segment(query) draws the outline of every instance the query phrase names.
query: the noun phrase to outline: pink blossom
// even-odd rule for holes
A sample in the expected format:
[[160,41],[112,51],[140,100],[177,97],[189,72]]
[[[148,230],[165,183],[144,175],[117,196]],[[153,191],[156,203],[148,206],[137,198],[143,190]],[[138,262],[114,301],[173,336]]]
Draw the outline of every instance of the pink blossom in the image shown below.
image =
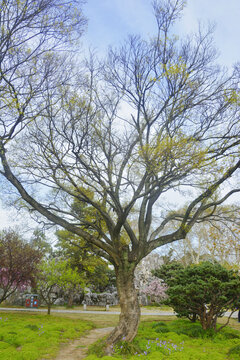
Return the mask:
[[167,297],[166,293],[167,287],[162,281],[158,279],[154,279],[149,285],[144,288],[142,292],[147,295],[153,297],[157,298],[159,302],[160,301],[166,299]]
[[1,268],[0,269],[0,287],[4,287],[10,286],[11,288],[15,288],[19,290],[23,291],[32,283],[28,280],[22,280],[21,277],[21,273],[17,272],[11,273],[11,276],[9,273],[8,269],[3,267]]

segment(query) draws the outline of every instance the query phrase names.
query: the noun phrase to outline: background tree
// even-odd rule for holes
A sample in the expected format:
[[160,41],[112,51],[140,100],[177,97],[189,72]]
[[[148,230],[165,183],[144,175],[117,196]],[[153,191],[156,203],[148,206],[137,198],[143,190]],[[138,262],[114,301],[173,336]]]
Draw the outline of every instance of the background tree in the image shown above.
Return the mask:
[[56,255],[60,255],[65,259],[67,259],[70,265],[73,269],[77,269],[82,278],[84,278],[85,284],[93,290],[98,292],[103,290],[108,285],[115,285],[114,279],[113,279],[111,274],[111,270],[108,266],[108,262],[97,255],[97,248],[92,245],[88,243],[83,239],[76,235],[66,230],[58,230],[56,233],[58,240],[56,246],[57,248]]
[[35,249],[39,251],[43,256],[44,257],[49,257],[53,256],[53,249],[50,243],[47,239],[45,234],[38,228],[37,227],[34,231],[32,236],[30,240],[30,245]]
[[76,269],[72,269],[69,264],[68,261],[59,259],[48,259],[41,263],[39,270],[38,279],[36,288],[42,298],[46,303],[48,307],[48,314],[50,315],[51,306],[53,305],[60,295],[61,291],[69,295],[78,292],[83,289],[85,285],[84,281],[81,277]]
[[180,241],[173,247],[170,246],[169,253],[173,261],[181,262],[185,266],[192,264],[197,264],[202,261],[216,261],[226,267],[239,268],[240,245],[239,228],[238,223],[219,223],[214,221],[210,223],[203,223],[195,224],[185,239]]
[[211,226],[209,230],[209,238],[212,240],[207,243],[207,248],[213,259],[214,258],[223,265],[229,268],[234,268],[239,270],[240,256],[240,228],[239,224],[232,224],[229,226]]
[[149,286],[152,281],[154,281],[154,277],[152,274],[153,271],[157,269],[163,264],[163,260],[161,256],[156,252],[152,252],[147,256],[143,259],[141,261],[137,266],[135,272],[135,278],[134,280],[135,286],[138,292],[141,293],[145,288]]
[[162,281],[158,279],[155,279],[151,281],[150,284],[143,289],[143,293],[150,297],[150,301],[153,302],[158,303],[158,304],[164,301],[167,297],[166,293],[167,287]]
[[5,300],[17,290],[24,291],[29,286],[34,286],[38,271],[38,265],[42,256],[41,252],[40,252],[27,243],[14,231],[9,229],[10,230],[3,230],[0,234],[0,303]]
[[[54,89],[41,93],[41,117],[29,107],[11,113],[1,121],[11,121],[12,131],[1,131],[0,154],[2,165],[0,172],[18,191],[32,213],[37,212],[50,221],[79,236],[100,249],[99,254],[114,265],[121,309],[120,322],[108,338],[109,348],[124,336],[128,342],[136,336],[140,315],[137,292],[134,286],[134,272],[138,263],[154,249],[184,238],[196,222],[214,217],[219,206],[233,194],[240,191],[235,180],[240,164],[238,155],[239,147],[239,66],[228,73],[216,65],[216,52],[212,45],[212,30],[199,28],[199,32],[180,41],[170,33],[172,26],[181,13],[185,2],[181,0],[154,1],[154,9],[157,26],[156,36],[147,41],[138,36],[130,36],[119,49],[110,49],[106,62],[98,64],[92,55],[74,84],[61,85],[59,78],[54,81]],[[75,202],[94,208],[95,216],[85,217],[72,210]],[[185,207],[175,200],[177,193],[181,197],[183,190],[188,190],[188,195],[184,197]],[[173,220],[179,221],[177,229],[169,232],[166,226]],[[51,75],[42,75],[38,75],[52,84]],[[175,195],[172,203],[167,202],[167,196]],[[52,60],[49,68],[59,70]],[[30,94],[27,85],[23,94]],[[28,103],[35,104],[31,95]],[[66,75],[61,73],[61,80]]]
[[[184,316],[193,321],[199,320],[204,330],[213,329],[217,332],[227,325],[232,314],[239,307],[240,291],[240,278],[237,272],[232,270],[228,270],[217,263],[203,262],[199,264],[188,265],[185,269],[182,265],[164,265],[159,269],[155,271],[155,275],[161,279],[167,284],[168,288],[166,292],[168,296],[167,303],[172,307],[178,316]],[[227,321],[224,325],[219,328],[216,327],[218,317],[222,317],[229,309],[231,312]]]

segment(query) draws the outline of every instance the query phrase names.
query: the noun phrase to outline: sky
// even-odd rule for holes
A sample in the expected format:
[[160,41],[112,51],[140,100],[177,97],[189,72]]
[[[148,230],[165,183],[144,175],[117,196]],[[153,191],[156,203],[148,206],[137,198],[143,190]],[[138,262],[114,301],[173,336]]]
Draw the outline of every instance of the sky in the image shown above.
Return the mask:
[[[104,54],[109,45],[117,45],[123,41],[129,34],[139,34],[147,38],[154,35],[156,27],[150,0],[90,0],[84,5],[83,11],[88,20],[88,26],[82,41],[82,46],[86,49],[90,47],[96,50],[97,53]],[[216,46],[220,53],[219,62],[223,65],[229,67],[240,60],[240,0],[188,0],[187,4],[184,10],[182,18],[175,28],[176,35],[189,33],[196,30],[199,21],[216,23],[216,27],[214,35],[214,39]],[[21,224],[21,216],[17,215],[13,210],[9,211],[3,207],[0,199],[0,229],[10,226]]]
[[[88,28],[84,38],[84,45],[88,44],[103,54],[109,45],[117,45],[129,34],[140,34],[146,37],[153,35],[156,28],[151,4],[153,0],[89,0],[84,7],[84,12],[88,19]],[[176,27],[177,36],[180,33],[188,33],[193,31],[197,28],[199,20],[206,23],[209,21],[216,24],[214,39],[217,47],[221,53],[220,60],[225,66],[230,66],[240,60],[240,0],[188,0],[181,20]]]

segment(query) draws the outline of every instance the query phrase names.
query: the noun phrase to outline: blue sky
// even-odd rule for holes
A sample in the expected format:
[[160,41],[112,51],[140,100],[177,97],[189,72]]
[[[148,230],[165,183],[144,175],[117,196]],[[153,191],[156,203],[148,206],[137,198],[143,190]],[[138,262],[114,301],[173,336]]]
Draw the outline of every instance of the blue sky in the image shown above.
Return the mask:
[[[90,46],[94,48],[102,55],[109,45],[117,45],[129,34],[140,34],[146,37],[153,35],[155,30],[155,22],[151,5],[152,0],[89,0],[83,10],[89,21],[87,30],[83,39],[83,43],[85,47]],[[176,28],[176,35],[180,32],[185,33],[193,31],[197,28],[198,20],[216,22],[216,29],[214,37],[216,46],[219,50],[221,55],[219,59],[223,65],[230,66],[240,60],[240,0],[188,0],[182,19]],[[0,229],[13,224],[12,220],[14,217],[13,213],[9,214],[6,210],[1,210],[1,200],[0,203]]]
[[[89,0],[84,7],[84,11],[89,20],[88,29],[84,37],[84,44],[88,43],[102,53],[107,49],[108,45],[116,45],[122,41],[128,34],[141,34],[146,37],[154,34],[155,28],[155,21],[153,15],[151,4],[152,0]],[[205,21],[210,21],[216,23],[216,29],[214,38],[216,43],[216,47],[220,50],[221,55],[220,59],[223,64],[229,66],[240,59],[240,0],[188,0],[183,15],[182,19],[176,28],[176,32],[188,33],[197,28],[198,20]]]

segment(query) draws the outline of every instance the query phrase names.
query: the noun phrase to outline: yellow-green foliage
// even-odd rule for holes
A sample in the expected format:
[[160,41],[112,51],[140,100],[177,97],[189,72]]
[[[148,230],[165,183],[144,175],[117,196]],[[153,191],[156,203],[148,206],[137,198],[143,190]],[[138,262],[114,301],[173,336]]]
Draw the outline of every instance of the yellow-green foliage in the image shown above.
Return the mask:
[[240,104],[240,96],[239,92],[236,92],[238,91],[231,89],[233,90],[225,91],[224,98],[225,96],[225,101],[228,103],[239,106]]
[[56,285],[65,290],[65,291],[69,289],[74,288],[78,285],[85,287],[85,282],[79,274],[76,269],[72,269],[68,260],[61,260],[59,261],[55,259],[52,259],[47,261],[43,261],[39,267],[40,273],[40,277],[38,281],[38,287],[41,289],[52,289],[52,287]]
[[92,328],[93,325],[85,321],[64,318],[51,316],[34,314],[35,315],[23,314],[8,314],[4,313],[0,313],[0,360],[23,360],[52,359],[58,352],[60,343],[67,341],[70,339],[81,337],[84,332]]
[[181,58],[179,58],[178,61],[178,63],[173,63],[169,62],[168,64],[163,64],[164,73],[164,77],[165,76],[169,78],[177,77],[181,77],[187,79],[189,76],[189,72],[187,71],[187,67],[185,63],[183,62]]
[[160,137],[153,138],[150,144],[143,145],[139,151],[140,158],[142,158],[147,167],[149,172],[159,172],[166,168],[166,162],[168,168],[188,169],[192,169],[199,168],[203,164],[205,160],[206,150],[202,149],[198,142],[193,138],[186,136],[181,133],[179,133],[172,137],[168,136]]

